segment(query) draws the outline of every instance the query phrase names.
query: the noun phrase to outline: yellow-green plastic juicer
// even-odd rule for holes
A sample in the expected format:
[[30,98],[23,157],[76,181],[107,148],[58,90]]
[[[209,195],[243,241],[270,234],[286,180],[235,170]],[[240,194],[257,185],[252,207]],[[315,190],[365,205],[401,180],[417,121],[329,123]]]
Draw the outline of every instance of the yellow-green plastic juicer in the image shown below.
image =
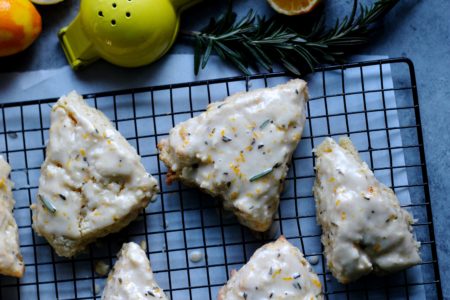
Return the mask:
[[202,0],[81,0],[79,13],[69,26],[62,28],[58,35],[63,49],[72,68],[76,70],[102,58],[116,65],[127,67],[136,67],[148,64],[163,56],[170,48],[174,42],[178,32],[180,13],[185,9],[201,1]]

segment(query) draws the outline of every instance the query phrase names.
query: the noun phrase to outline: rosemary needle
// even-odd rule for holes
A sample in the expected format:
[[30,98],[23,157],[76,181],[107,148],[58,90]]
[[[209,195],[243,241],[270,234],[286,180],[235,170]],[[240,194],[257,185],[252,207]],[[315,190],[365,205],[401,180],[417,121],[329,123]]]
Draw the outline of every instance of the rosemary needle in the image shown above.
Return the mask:
[[232,141],[232,139],[226,136],[223,136],[222,139],[223,142],[228,142]]
[[48,210],[52,213],[54,213],[56,212],[56,208],[53,203],[49,200],[40,195],[38,195],[40,200],[41,200],[43,204],[46,208]]
[[264,121],[259,127],[260,129],[264,129],[270,122],[270,120],[268,119]]
[[269,168],[265,170],[260,173],[257,174],[251,177],[249,180],[251,182],[255,181],[269,174],[273,171],[273,168]]

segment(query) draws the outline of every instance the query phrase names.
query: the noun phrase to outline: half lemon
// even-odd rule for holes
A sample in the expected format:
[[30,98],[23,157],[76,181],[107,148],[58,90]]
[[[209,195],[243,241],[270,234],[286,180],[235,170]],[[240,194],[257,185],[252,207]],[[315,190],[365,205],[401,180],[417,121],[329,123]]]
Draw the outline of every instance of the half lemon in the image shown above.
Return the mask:
[[40,5],[50,5],[59,3],[65,1],[63,0],[29,0],[35,4]]
[[288,15],[290,16],[295,15],[299,15],[308,13],[314,9],[322,0],[268,0],[269,4],[271,5],[273,9],[282,14]]

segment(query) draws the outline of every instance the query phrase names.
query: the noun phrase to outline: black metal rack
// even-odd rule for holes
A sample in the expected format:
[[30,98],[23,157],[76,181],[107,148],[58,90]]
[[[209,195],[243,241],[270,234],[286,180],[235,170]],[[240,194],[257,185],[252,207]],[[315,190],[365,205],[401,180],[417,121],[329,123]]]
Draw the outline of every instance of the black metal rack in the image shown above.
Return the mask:
[[[308,106],[307,123],[299,149],[294,155],[291,169],[286,181],[288,186],[282,196],[279,212],[275,222],[279,227],[275,231],[283,234],[303,251],[306,257],[319,257],[319,263],[313,267],[318,272],[327,299],[368,299],[374,297],[390,299],[417,299],[416,295],[425,295],[427,299],[441,299],[442,295],[435,241],[414,67],[409,59],[399,58],[318,68],[313,76],[322,83],[313,90]],[[178,122],[198,114],[205,109],[207,104],[239,90],[263,86],[271,86],[287,77],[284,72],[124,90],[85,95],[88,102],[105,112],[141,155],[146,167],[160,182],[161,192],[156,202],[150,204],[138,219],[121,232],[105,238],[90,247],[88,252],[71,259],[63,259],[54,254],[47,242],[32,231],[29,205],[35,201],[40,167],[45,155],[45,142],[48,137],[50,105],[58,99],[48,99],[0,104],[0,152],[12,165],[12,179],[16,184],[14,191],[16,202],[15,215],[19,225],[21,247],[26,263],[26,275],[22,280],[0,277],[0,300],[19,299],[96,299],[101,297],[101,290],[105,277],[95,273],[95,262],[102,260],[112,265],[123,241],[144,241],[157,279],[171,299],[215,299],[218,289],[226,282],[230,270],[242,266],[257,248],[274,237],[256,236],[238,224],[236,220],[218,212],[220,204],[200,192],[177,183],[170,186],[165,185],[166,168],[157,158],[156,144]],[[310,188],[314,175],[313,171],[314,159],[310,151],[325,136],[345,135],[365,141],[358,147],[364,159],[375,172],[389,178],[385,183],[398,192],[407,191],[410,202],[404,206],[418,219],[414,226],[415,233],[421,244],[422,265],[383,278],[367,277],[347,286],[339,285],[326,269],[320,246],[320,232],[315,222],[314,202]],[[367,88],[366,67],[377,73],[378,88]],[[189,260],[189,253],[195,249],[206,255],[201,263],[194,263]],[[378,134],[385,134],[386,143],[379,145],[373,142]],[[404,165],[395,165],[395,157],[400,151],[404,157]],[[400,171],[407,175],[407,184],[397,184]],[[358,81],[358,89],[348,90],[348,81]],[[352,101],[361,101],[361,109],[350,110]],[[332,101],[339,101],[342,110],[338,111],[331,109]],[[386,71],[394,78],[395,86],[387,84]],[[383,127],[373,127],[373,118],[384,121]],[[396,106],[388,105],[387,98],[395,94]],[[398,116],[399,124],[392,124],[391,119],[393,113]],[[393,135],[401,137],[402,144],[394,144]],[[364,120],[355,127],[355,117]],[[339,81],[329,82],[330,74]],[[349,72],[357,76],[348,79]]]

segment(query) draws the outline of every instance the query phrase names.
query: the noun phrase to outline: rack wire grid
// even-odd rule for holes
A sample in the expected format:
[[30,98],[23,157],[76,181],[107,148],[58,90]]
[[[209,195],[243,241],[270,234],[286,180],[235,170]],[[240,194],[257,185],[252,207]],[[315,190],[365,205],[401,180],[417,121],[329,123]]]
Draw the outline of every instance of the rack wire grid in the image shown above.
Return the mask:
[[[175,124],[201,113],[211,101],[217,100],[238,91],[270,86],[286,81],[289,76],[284,72],[151,87],[85,95],[88,103],[100,109],[113,121],[117,128],[139,152],[148,171],[159,180],[161,191],[158,198],[143,211],[139,218],[119,233],[111,235],[90,246],[86,253],[71,259],[58,257],[45,240],[34,233],[31,226],[31,213],[29,206],[36,198],[40,168],[45,156],[45,145],[48,135],[51,105],[58,99],[49,99],[1,104],[0,152],[12,165],[11,179],[15,182],[14,195],[16,200],[15,215],[19,228],[21,247],[26,266],[25,276],[19,280],[0,276],[0,300],[19,299],[100,299],[106,276],[95,273],[96,262],[102,261],[112,266],[122,243],[127,241],[146,242],[148,255],[157,280],[170,299],[215,299],[219,289],[227,281],[231,270],[240,268],[258,247],[282,234],[302,251],[309,260],[319,260],[313,267],[320,277],[325,297],[331,299],[437,299],[442,297],[431,210],[414,67],[409,59],[399,58],[318,68],[315,73],[306,77],[310,82],[310,99],[307,106],[308,115],[302,140],[294,156],[271,234],[255,235],[220,209],[220,203],[197,190],[176,183],[169,186],[165,184],[166,168],[158,158],[156,145]],[[320,242],[320,227],[316,224],[314,202],[311,189],[314,178],[314,158],[311,151],[326,136],[336,137],[349,134],[365,160],[383,182],[395,190],[402,204],[415,217],[414,232],[421,245],[420,253],[423,261],[420,265],[385,277],[368,276],[352,284],[342,285],[335,280],[327,269]],[[192,262],[189,257],[192,251],[199,251],[205,256],[201,262]],[[403,158],[398,165],[397,155]],[[406,182],[398,179],[406,175]],[[377,83],[368,87],[370,81]]]

